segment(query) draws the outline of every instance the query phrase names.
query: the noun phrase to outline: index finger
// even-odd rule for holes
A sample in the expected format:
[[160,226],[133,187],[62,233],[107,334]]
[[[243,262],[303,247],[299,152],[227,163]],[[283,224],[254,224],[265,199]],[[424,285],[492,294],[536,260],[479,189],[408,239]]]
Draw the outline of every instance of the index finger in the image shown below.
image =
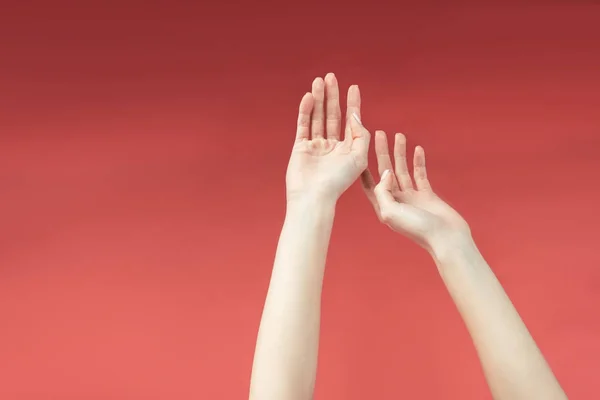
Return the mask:
[[300,103],[297,124],[296,139],[297,141],[305,139],[309,139],[310,135],[310,129],[311,115],[314,103],[312,93],[308,92],[303,97]]

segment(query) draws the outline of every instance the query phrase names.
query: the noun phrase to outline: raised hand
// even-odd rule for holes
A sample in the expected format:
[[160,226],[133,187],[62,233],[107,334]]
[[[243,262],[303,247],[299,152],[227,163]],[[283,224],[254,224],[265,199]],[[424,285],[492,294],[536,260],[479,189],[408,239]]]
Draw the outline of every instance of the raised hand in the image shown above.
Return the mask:
[[317,78],[313,83],[312,91],[304,96],[300,105],[296,138],[286,176],[288,206],[278,245],[258,335],[250,387],[250,399],[312,399],[316,375],[320,326],[321,293],[327,253],[334,220],[336,202],[341,195],[360,175],[366,168],[370,135],[360,122],[360,93],[356,85],[349,88],[344,139],[341,139],[342,121],[337,80],[333,74],[328,74],[325,79]]
[[385,132],[376,130],[375,145],[379,173],[381,177],[380,183],[376,185],[370,172],[366,170],[361,176],[362,185],[377,214],[378,218],[392,229],[409,237],[425,248],[430,251],[454,238],[470,238],[470,231],[467,223],[455,210],[435,194],[428,179],[426,169],[424,148],[417,146],[414,153],[414,183],[408,170],[406,148],[406,137],[400,133],[395,134],[394,154],[395,168],[392,163]]
[[370,135],[360,122],[360,94],[358,86],[351,86],[348,91],[344,139],[341,138],[342,118],[340,107],[338,82],[334,74],[329,72],[324,79],[316,78],[312,85],[312,92],[305,94],[300,103],[296,137],[287,170],[286,181],[288,202],[307,197],[316,198],[335,202],[352,184],[367,167]]

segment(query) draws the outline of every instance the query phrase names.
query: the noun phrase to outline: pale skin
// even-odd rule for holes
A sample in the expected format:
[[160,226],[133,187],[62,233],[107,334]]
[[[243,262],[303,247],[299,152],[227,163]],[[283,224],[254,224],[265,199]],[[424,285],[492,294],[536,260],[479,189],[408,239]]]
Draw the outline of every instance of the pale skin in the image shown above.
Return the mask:
[[424,148],[417,146],[414,152],[412,177],[408,168],[405,135],[396,134],[392,161],[384,131],[376,131],[375,144],[380,181],[376,184],[367,166],[370,135],[360,122],[360,93],[357,86],[351,86],[348,92],[345,119],[342,123],[337,79],[332,73],[323,78],[316,78],[311,91],[303,97],[300,105],[296,136],[286,176],[287,208],[259,330],[250,385],[250,400],[312,400],[316,375],[320,322],[321,293],[325,263],[337,200],[356,180],[360,180],[379,220],[395,231],[409,238],[429,252],[472,338],[492,395],[496,400],[563,400],[567,397],[501,285],[475,245],[469,226],[461,215],[436,195],[427,176]]

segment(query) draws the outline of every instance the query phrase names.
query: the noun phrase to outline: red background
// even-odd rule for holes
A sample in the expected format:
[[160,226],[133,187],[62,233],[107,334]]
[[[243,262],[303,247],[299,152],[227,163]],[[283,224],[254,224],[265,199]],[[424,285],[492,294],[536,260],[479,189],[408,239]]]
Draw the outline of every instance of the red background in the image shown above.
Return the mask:
[[[397,5],[392,9],[374,3],[323,5],[296,2],[293,8],[278,4],[212,5],[126,1],[118,2],[2,2],[0,28],[0,398],[4,399],[237,399],[246,397],[257,329],[284,212],[284,174],[293,138],[298,103],[314,77],[335,71],[344,91],[355,82],[363,92],[363,119],[367,127],[406,132],[410,143],[426,147],[432,184],[471,222],[475,237],[572,399],[600,397],[600,275],[598,250],[600,59],[600,7],[589,2],[538,3],[527,6]],[[467,333],[427,254],[379,224],[357,185],[344,196],[338,207],[326,275],[317,399],[483,399],[490,397]]]

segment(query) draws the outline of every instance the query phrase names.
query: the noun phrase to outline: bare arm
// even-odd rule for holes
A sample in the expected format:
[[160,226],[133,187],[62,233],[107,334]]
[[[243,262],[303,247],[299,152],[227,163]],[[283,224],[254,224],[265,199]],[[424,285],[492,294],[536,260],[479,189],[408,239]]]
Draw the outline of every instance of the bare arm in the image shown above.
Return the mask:
[[420,147],[415,148],[413,178],[408,172],[406,152],[406,140],[403,134],[396,134],[394,150],[395,170],[390,157],[385,133],[380,131],[376,133],[375,145],[381,180],[376,186],[370,173],[366,171],[362,176],[363,185],[381,221],[394,230],[403,234],[414,240],[433,256],[441,276],[464,321],[474,343],[490,389],[496,400],[563,400],[566,396],[527,329],[498,280],[478,250],[472,238],[469,226],[459,214],[433,192],[426,173],[424,149]]
[[[328,74],[325,79],[317,78],[313,83],[312,93],[306,93],[300,105],[297,134],[286,177],[287,195],[287,210],[284,224],[280,237],[257,340],[250,387],[250,400],[307,400],[312,398],[315,384],[319,336],[321,292],[327,251],[334,218],[336,202],[342,194],[360,175],[366,167],[370,135],[359,122],[360,98],[358,88],[354,86],[349,89],[345,139],[341,140],[341,116],[337,80],[333,74]],[[354,113],[357,118],[347,118]]]
[[315,382],[319,336],[321,291],[326,257],[333,221],[335,204],[322,203],[317,199],[307,200],[289,206],[281,234],[259,331],[252,375],[251,398],[262,399],[311,399]]
[[567,398],[525,325],[496,277],[476,247],[472,240],[465,238],[464,242],[455,244],[451,242],[436,250],[442,251],[439,256],[433,255],[440,274],[470,334],[476,349],[490,389],[495,399],[562,400]]

